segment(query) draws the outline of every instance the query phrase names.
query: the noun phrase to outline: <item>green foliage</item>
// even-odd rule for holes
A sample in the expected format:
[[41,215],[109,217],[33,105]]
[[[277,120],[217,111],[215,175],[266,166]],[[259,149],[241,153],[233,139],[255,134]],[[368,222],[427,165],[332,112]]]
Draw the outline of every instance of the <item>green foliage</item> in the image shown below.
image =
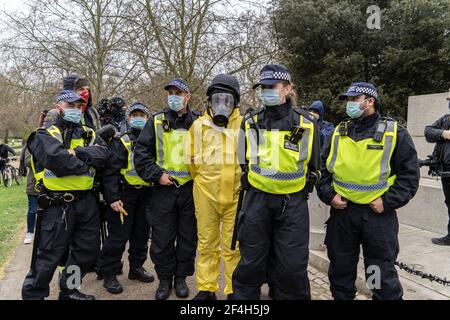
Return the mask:
[[450,85],[450,0],[386,0],[377,2],[381,9],[381,30],[367,28],[367,9],[374,1],[338,0],[276,0],[274,4],[274,19],[277,37],[284,52],[282,60],[290,69],[293,74],[304,104],[308,104],[315,100],[323,100],[329,109],[327,118],[336,122],[344,118],[344,104],[336,99],[353,82],[365,81],[374,83],[378,87],[383,105],[383,111],[406,121],[408,96],[448,91]]

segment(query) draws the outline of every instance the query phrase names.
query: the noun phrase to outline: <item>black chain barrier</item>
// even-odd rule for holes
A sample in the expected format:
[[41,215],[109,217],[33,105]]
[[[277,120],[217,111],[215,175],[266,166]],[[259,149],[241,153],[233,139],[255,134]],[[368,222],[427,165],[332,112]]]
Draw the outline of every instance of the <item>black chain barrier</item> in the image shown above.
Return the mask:
[[431,274],[425,273],[419,270],[417,270],[413,267],[407,265],[407,264],[400,262],[396,262],[395,264],[396,266],[410,274],[429,280],[431,282],[435,282],[444,286],[450,286],[450,281],[447,280],[447,278],[442,278]]

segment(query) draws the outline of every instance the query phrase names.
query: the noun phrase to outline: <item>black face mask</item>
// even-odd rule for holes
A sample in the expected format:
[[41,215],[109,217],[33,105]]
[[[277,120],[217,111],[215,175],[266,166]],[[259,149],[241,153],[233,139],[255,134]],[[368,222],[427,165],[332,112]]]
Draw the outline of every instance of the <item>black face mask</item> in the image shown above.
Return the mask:
[[229,93],[216,93],[211,96],[210,102],[210,106],[209,111],[210,115],[213,119],[214,124],[219,127],[227,127],[229,123],[229,119],[234,111],[235,106],[235,99],[233,95]]

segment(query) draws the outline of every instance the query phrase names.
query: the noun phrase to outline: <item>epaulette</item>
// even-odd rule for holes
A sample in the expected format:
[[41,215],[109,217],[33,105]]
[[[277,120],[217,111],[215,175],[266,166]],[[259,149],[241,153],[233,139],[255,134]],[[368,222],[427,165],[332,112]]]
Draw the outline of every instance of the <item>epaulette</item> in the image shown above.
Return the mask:
[[314,117],[312,117],[308,111],[300,107],[296,107],[292,110],[294,110],[294,112],[304,117],[308,120],[313,122],[317,122]]
[[260,114],[265,111],[265,108],[263,107],[261,108],[256,109],[258,110],[251,110],[248,112],[246,112],[244,116],[245,120],[246,121],[251,118],[252,118],[256,115]]
[[152,113],[153,118],[154,117],[161,114],[165,114],[170,112],[171,110],[170,108],[166,108],[161,110],[160,110],[156,112]]

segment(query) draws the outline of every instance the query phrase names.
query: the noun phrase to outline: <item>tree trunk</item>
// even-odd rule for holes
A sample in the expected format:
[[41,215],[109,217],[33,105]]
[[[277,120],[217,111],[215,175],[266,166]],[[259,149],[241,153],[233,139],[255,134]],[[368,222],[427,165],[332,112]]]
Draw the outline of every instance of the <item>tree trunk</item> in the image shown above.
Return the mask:
[[4,143],[7,144],[9,143],[9,128],[7,128],[5,132]]

